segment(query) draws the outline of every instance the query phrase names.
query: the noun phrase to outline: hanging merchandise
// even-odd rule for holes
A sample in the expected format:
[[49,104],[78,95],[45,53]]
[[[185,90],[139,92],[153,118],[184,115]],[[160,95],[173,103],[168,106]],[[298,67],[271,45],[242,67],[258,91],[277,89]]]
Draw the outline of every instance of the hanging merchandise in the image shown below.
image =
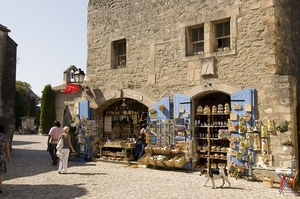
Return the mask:
[[249,138],[251,139],[247,139],[249,144],[249,150],[253,150],[254,149],[253,142],[253,138]]
[[267,128],[269,132],[271,132],[275,131],[275,127],[273,119],[269,119],[267,123]]
[[[254,138],[253,131],[251,132],[252,131],[248,131],[248,127],[247,129],[246,138],[249,144],[249,150],[253,150],[254,146],[253,147]],[[250,130],[252,128],[249,127]]]
[[266,126],[261,126],[261,137],[264,138],[268,137],[268,127]]
[[254,133],[253,136],[253,150],[260,150],[260,141],[259,134],[258,133]]
[[260,128],[261,124],[260,126],[260,121],[259,120],[255,120],[255,122],[253,123],[255,123],[254,127],[254,131],[259,132],[261,127]]
[[240,137],[239,140],[239,153],[242,153],[240,154],[246,155],[246,148],[250,147],[249,146],[249,145],[248,141],[243,137]]
[[246,126],[244,118],[242,118],[244,117],[240,118],[239,125],[239,133],[241,134],[245,133],[246,129]]
[[267,155],[268,153],[268,142],[267,138],[262,138],[262,141],[261,152],[263,155]]
[[228,119],[227,126],[229,131],[236,131],[235,125],[232,123],[231,119]]

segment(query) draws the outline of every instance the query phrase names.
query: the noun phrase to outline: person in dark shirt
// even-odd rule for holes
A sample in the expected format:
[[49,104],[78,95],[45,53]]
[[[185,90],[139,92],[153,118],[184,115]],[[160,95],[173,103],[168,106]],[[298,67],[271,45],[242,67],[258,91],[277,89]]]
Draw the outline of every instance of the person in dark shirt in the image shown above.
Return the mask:
[[0,194],[2,193],[2,189],[3,173],[6,173],[6,166],[5,153],[7,158],[7,159],[9,163],[11,163],[10,148],[10,138],[5,135],[4,132],[5,129],[3,125],[0,125]]

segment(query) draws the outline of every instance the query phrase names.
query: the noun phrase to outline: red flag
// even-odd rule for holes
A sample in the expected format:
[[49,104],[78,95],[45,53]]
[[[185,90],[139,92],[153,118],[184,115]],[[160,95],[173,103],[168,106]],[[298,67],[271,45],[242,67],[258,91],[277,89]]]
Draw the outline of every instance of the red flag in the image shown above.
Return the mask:
[[68,94],[72,94],[78,92],[82,87],[80,85],[74,84],[66,84],[66,89],[60,91]]

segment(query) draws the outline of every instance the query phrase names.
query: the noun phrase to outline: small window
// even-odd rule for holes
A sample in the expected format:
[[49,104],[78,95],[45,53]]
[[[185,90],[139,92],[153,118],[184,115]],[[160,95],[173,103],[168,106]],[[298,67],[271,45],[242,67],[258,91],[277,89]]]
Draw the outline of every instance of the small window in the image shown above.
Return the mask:
[[120,40],[113,42],[113,46],[112,63],[112,68],[114,69],[118,68],[122,68],[126,67],[126,39],[121,39],[123,40]]
[[230,47],[230,23],[229,21],[225,21],[227,22],[216,23],[215,27],[216,39],[216,47],[219,48]]
[[204,51],[204,27],[198,27],[200,28],[196,28],[192,29],[192,44],[193,54],[198,53],[200,51]]
[[203,52],[204,50],[204,27],[202,26],[197,26],[199,27],[194,26],[193,27],[189,27],[187,30],[187,54],[190,55],[194,55],[201,51]]

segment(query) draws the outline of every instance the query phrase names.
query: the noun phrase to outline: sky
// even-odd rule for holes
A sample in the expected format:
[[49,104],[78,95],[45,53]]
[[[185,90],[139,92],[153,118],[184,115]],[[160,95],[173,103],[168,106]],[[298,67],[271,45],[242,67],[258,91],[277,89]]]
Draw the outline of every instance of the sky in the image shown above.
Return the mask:
[[17,63],[16,80],[26,82],[31,85],[32,92],[41,97],[44,87],[49,84],[53,87],[63,84],[63,71],[72,65],[82,69],[86,74],[87,44],[87,12],[88,0],[0,0],[0,24],[6,27],[10,30],[9,36],[18,44],[17,51]]

